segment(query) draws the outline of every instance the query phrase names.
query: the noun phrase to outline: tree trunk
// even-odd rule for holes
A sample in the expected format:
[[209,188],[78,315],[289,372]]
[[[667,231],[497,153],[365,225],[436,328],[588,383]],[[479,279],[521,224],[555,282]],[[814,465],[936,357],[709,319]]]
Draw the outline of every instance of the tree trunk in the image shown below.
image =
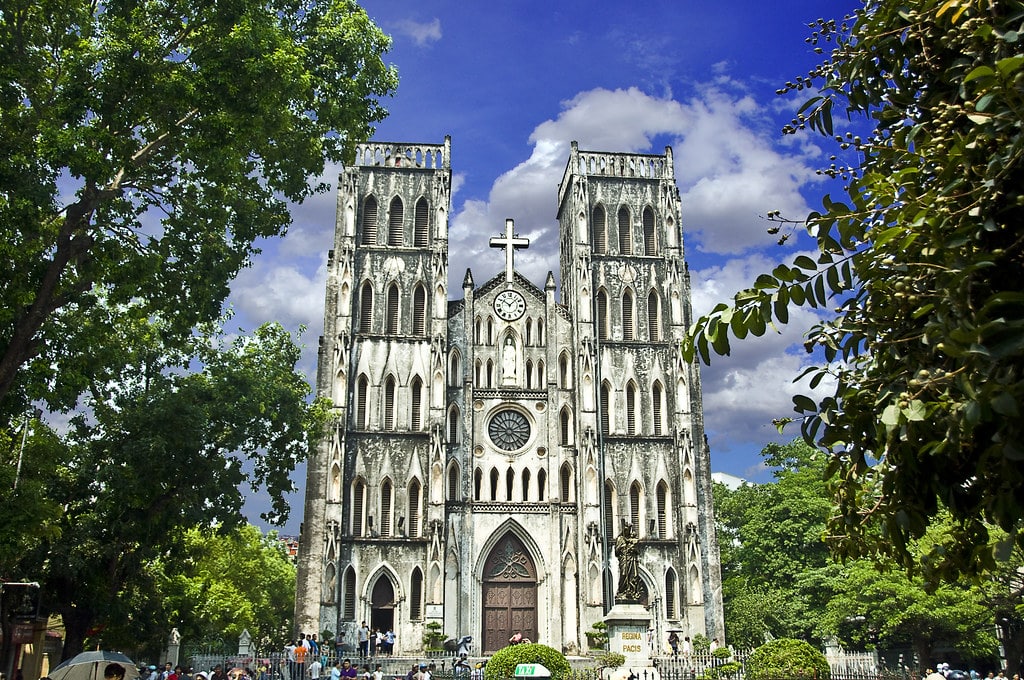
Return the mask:
[[14,384],[20,368],[38,352],[38,332],[53,312],[68,302],[62,298],[61,285],[68,266],[72,261],[79,261],[91,248],[94,240],[87,234],[94,211],[102,193],[86,189],[81,199],[67,208],[64,220],[54,245],[54,250],[31,304],[15,317],[11,336],[0,354],[0,404],[4,401]]

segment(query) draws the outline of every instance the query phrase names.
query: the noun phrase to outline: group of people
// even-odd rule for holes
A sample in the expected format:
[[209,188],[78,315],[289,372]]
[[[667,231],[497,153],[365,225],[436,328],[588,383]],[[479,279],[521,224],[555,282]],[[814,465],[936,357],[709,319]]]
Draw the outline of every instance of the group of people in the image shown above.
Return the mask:
[[371,630],[367,625],[366,621],[363,621],[357,633],[358,649],[361,658],[365,658],[370,656],[393,655],[396,636],[391,627],[386,632],[378,628]]
[[304,680],[308,677],[314,680],[318,680],[321,675],[325,658],[325,654],[321,650],[315,634],[308,634],[300,633],[297,641],[293,639],[285,648],[285,663],[287,667],[290,680]]

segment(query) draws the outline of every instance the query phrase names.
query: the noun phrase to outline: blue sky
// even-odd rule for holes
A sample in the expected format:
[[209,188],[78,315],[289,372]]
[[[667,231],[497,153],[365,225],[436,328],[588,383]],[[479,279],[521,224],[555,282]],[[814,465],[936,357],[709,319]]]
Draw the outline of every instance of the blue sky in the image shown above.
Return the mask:
[[[735,0],[731,2],[497,2],[373,0],[362,3],[373,20],[394,39],[386,59],[400,71],[397,95],[383,102],[391,115],[377,126],[376,140],[439,143],[452,136],[453,206],[449,249],[450,297],[461,297],[461,282],[468,266],[479,283],[503,269],[502,253],[487,247],[488,238],[502,231],[506,216],[515,219],[517,233],[532,239],[530,249],[516,253],[516,269],[541,286],[549,269],[558,275],[556,193],[572,139],[588,150],[661,153],[672,145],[683,204],[683,227],[696,313],[706,312],[779,261],[792,259],[812,246],[805,237],[780,248],[762,216],[773,210],[803,218],[830,189],[814,171],[828,165],[829,142],[811,134],[783,137],[779,131],[803,101],[802,93],[778,98],[774,90],[810,69],[821,59],[804,40],[811,33],[806,24],[820,17],[838,19],[858,5],[852,0]],[[758,453],[765,443],[797,437],[796,429],[780,437],[770,420],[792,414],[793,378],[808,361],[801,347],[802,335],[814,318],[801,309],[781,332],[735,345],[732,354],[703,369],[705,420],[712,451],[712,469],[757,481],[769,479]],[[306,324],[304,368],[311,380],[315,372],[315,349],[322,326],[326,254],[331,245],[334,220],[334,190],[293,208],[294,225],[285,239],[269,243],[233,286],[234,325],[249,329],[266,320],[279,320],[292,330]],[[297,492],[286,531],[295,532],[301,520],[302,498]],[[335,186],[338,168],[330,168],[325,178]],[[301,487],[304,468],[294,476]]]

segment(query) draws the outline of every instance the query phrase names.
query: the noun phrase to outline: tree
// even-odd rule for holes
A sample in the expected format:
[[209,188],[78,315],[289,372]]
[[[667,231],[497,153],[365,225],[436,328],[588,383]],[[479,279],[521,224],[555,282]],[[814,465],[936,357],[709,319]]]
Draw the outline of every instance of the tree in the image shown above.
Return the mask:
[[720,485],[715,486],[715,505],[722,553],[723,593],[728,639],[735,645],[751,648],[763,643],[766,636],[816,639],[820,637],[819,622],[840,570],[830,563],[827,547],[822,537],[831,506],[822,478],[826,457],[800,440],[786,444],[769,444],[762,451],[766,465],[773,469],[774,483],[740,486],[732,492]]
[[[801,221],[819,248],[817,259],[802,256],[757,278],[753,286],[695,323],[685,350],[687,356],[729,353],[730,336],[760,335],[774,323],[786,323],[790,307],[808,305],[820,310],[824,319],[810,331],[805,347],[823,359],[808,371],[812,388],[831,375],[836,392],[818,402],[802,394],[793,398],[805,439],[831,454],[827,470],[837,511],[828,522],[828,544],[841,557],[890,556],[906,569],[920,568],[932,580],[994,568],[996,549],[987,526],[997,525],[1019,546],[1024,545],[1024,458],[1021,405],[1024,394],[1024,295],[1020,291],[1024,273],[1024,137],[1019,123],[1024,115],[1024,59],[1019,32],[1024,22],[1024,4],[997,0],[925,0],[910,4],[888,0],[868,0],[845,22],[818,20],[808,41],[820,52],[830,43],[834,47],[823,63],[779,92],[817,88],[786,133],[809,127],[831,138],[835,111],[872,122],[873,129],[864,139],[851,133],[834,138],[841,149],[859,154],[850,168],[835,165],[825,172],[846,182],[844,201],[825,196],[822,209]],[[910,548],[942,509],[953,519],[949,539],[935,553],[915,554]]]
[[[159,589],[167,627],[177,625],[185,640],[205,647],[217,639],[226,639],[234,645],[243,630],[249,630],[256,650],[283,649],[291,632],[290,622],[295,598],[295,569],[275,531],[264,536],[256,526],[244,525],[226,534],[216,528],[193,528],[185,532],[180,550],[157,559],[152,568],[160,577]],[[133,641],[131,631],[126,631],[125,644]]]
[[394,91],[397,73],[380,59],[390,42],[353,0],[281,0],[184,3],[162,0],[145,3],[11,1],[0,14],[0,230],[0,405],[9,414],[21,412],[28,400],[43,400],[53,409],[70,408],[88,385],[109,379],[106,364],[112,329],[155,317],[163,322],[166,343],[186,342],[194,326],[217,319],[231,280],[256,251],[256,240],[284,233],[290,221],[285,201],[299,201],[326,187],[309,183],[330,162],[342,161],[387,113],[376,100]]
[[953,648],[963,658],[974,662],[987,661],[994,666],[996,647],[992,612],[985,600],[983,589],[979,585],[943,583],[931,590],[920,575],[909,576],[889,560],[879,565],[863,559],[849,562],[835,596],[829,600],[822,627],[845,644],[862,648],[876,643],[883,648],[911,646],[922,667],[933,667],[939,660],[933,651],[939,647]]
[[[315,444],[328,412],[322,401],[307,402],[311,387],[294,368],[301,352],[288,333],[268,323],[251,336],[234,339],[196,337],[193,354],[161,355],[158,327],[125,329],[123,368],[114,384],[95,387],[88,414],[76,417],[71,430],[60,443],[54,468],[39,471],[44,496],[62,510],[50,536],[41,537],[16,565],[17,571],[41,582],[46,601],[62,616],[66,630],[64,656],[80,652],[89,634],[99,643],[106,628],[116,634],[120,622],[132,621],[141,626],[135,636],[145,638],[164,622],[150,613],[158,579],[147,564],[181,555],[186,528],[217,523],[227,532],[242,524],[243,486],[268,495],[272,507],[265,517],[272,522],[284,521],[288,510],[284,495],[293,489],[289,474]],[[192,363],[202,367],[194,372],[183,370]]]

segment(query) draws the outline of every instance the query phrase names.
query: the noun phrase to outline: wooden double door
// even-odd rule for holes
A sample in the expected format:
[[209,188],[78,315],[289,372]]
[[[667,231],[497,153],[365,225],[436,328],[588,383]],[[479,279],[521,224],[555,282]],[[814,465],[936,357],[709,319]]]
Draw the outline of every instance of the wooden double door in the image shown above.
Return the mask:
[[485,563],[482,593],[483,609],[483,653],[490,654],[506,646],[511,636],[518,632],[531,641],[538,642],[537,597],[537,568],[520,539],[511,533],[507,533],[493,548]]

